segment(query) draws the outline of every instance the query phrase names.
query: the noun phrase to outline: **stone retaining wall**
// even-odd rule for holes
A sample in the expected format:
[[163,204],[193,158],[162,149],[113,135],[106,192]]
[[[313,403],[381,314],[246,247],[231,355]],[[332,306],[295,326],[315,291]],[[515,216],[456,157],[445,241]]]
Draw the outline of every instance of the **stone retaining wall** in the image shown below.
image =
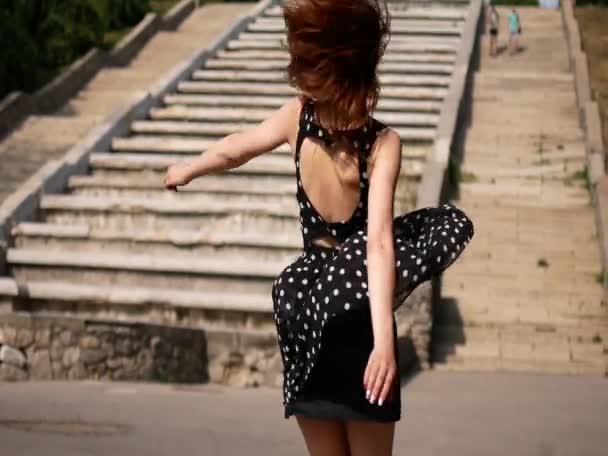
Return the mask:
[[199,330],[146,324],[123,324],[116,322],[95,321],[64,317],[60,318],[33,316],[26,314],[9,314],[0,316],[0,380],[11,381],[34,379],[69,379],[148,380],[178,382],[199,382],[208,381],[207,344],[204,332]]
[[[427,159],[418,191],[416,208],[439,205],[444,199],[450,183],[448,177],[449,166],[461,153],[459,139],[465,129],[469,102],[467,94],[470,87],[470,76],[473,70],[473,63],[477,46],[477,39],[482,21],[482,0],[471,0],[462,33],[460,46],[455,62],[449,89],[442,106],[433,152]],[[425,369],[430,367],[430,346],[434,307],[439,304],[441,287],[440,278],[433,278],[427,285],[416,290],[417,295],[408,297],[408,307],[402,310],[399,318],[410,323],[409,333],[414,344],[418,364]]]
[[574,16],[574,2],[570,0],[562,0],[561,5],[562,16],[568,47],[571,68],[575,77],[577,103],[579,114],[579,120],[585,134],[587,169],[596,216],[597,230],[599,234],[602,264],[603,282],[606,303],[608,301],[608,177],[606,173],[606,155],[608,151],[603,143],[599,110],[597,103],[592,99],[587,56],[582,48],[579,26]]

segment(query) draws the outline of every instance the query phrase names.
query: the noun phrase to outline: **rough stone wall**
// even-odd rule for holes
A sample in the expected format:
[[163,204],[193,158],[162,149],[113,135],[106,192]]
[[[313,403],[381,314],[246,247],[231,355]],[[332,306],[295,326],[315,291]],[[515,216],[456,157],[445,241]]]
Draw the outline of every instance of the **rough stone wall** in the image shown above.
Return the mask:
[[70,379],[145,380],[180,382],[203,382],[208,380],[207,363],[207,346],[204,332],[199,330],[154,325],[113,323],[65,318],[36,317],[24,314],[9,314],[0,316],[0,380],[55,379]]
[[423,369],[429,369],[429,353],[433,316],[432,303],[437,284],[431,281],[419,285],[399,308],[395,312],[399,342],[400,369],[404,373],[416,368]]

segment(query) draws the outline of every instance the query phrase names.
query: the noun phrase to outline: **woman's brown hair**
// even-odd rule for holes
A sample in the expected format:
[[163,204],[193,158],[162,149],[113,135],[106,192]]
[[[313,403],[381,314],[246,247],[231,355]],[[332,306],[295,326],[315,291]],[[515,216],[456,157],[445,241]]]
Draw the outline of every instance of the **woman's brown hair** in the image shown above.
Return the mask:
[[377,105],[380,88],[377,72],[377,67],[384,53],[389,37],[390,20],[386,3],[381,0],[288,0],[283,7],[283,14],[287,30],[287,44],[290,56],[287,73],[289,83],[314,100],[318,119],[322,119],[328,128],[339,130],[364,124]]

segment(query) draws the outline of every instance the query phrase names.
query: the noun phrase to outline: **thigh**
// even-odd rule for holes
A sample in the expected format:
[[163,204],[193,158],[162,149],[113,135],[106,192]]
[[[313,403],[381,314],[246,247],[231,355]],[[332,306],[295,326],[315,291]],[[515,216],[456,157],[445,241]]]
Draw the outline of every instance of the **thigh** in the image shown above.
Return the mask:
[[393,447],[395,424],[394,422],[389,423],[385,423],[369,421],[353,421],[346,421],[346,430],[350,452],[350,456],[391,456],[393,453]]
[[310,456],[349,456],[348,443],[344,421],[334,420],[314,419],[296,415],[296,419],[304,438]]

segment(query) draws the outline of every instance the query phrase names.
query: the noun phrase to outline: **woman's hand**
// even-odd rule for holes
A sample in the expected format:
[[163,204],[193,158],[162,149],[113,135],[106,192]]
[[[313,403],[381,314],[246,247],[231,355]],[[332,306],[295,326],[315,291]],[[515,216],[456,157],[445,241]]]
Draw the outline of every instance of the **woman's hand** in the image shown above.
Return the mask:
[[392,388],[397,374],[397,369],[394,348],[391,343],[380,346],[375,346],[370,355],[367,366],[364,373],[363,384],[366,391],[366,398],[373,404],[378,398],[378,405],[382,405],[387,398],[393,394]]
[[166,189],[171,190],[177,191],[177,186],[181,186],[186,185],[191,181],[189,174],[185,165],[180,164],[176,164],[169,167],[163,179],[163,183]]

